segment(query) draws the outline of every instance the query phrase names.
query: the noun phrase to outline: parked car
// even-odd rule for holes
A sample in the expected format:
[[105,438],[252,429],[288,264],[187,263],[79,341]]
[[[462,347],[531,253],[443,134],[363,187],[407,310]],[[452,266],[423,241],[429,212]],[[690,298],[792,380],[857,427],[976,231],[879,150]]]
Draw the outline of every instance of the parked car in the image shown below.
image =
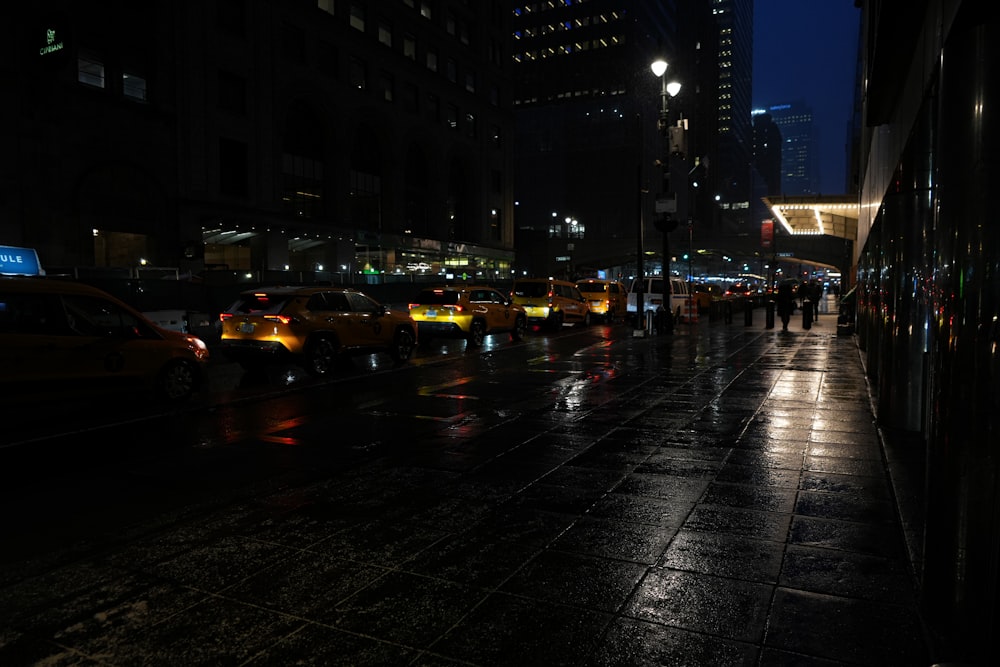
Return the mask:
[[274,360],[287,359],[297,363],[313,376],[324,376],[333,371],[339,357],[348,354],[386,352],[397,364],[409,360],[417,340],[417,325],[409,313],[391,309],[352,287],[263,287],[245,291],[221,315],[220,349],[229,358],[250,369]]
[[[648,311],[655,313],[662,308],[670,311],[675,321],[679,320],[688,297],[688,291],[687,282],[680,278],[672,277],[669,282],[671,291],[668,300],[664,292],[665,287],[662,275],[654,277],[647,277],[643,285],[643,319]],[[637,292],[640,286],[640,281],[633,280],[627,299],[627,311],[630,317],[635,319],[637,308]],[[635,322],[636,326],[640,326],[642,322]]]
[[565,324],[576,324],[587,326],[591,325],[591,311],[589,303],[574,283],[567,281],[549,278],[521,278],[514,281],[511,294],[514,302],[524,307],[529,324],[537,325],[554,330],[560,330]]
[[627,306],[627,291],[624,285],[619,281],[590,278],[577,281],[576,285],[585,298],[589,301],[592,315],[603,318],[605,322],[611,323],[625,314]]
[[709,311],[713,301],[723,298],[724,292],[719,285],[712,283],[705,283],[693,282],[688,284],[692,297],[695,302],[700,313],[705,313]]
[[409,306],[409,313],[416,323],[420,344],[427,344],[434,338],[463,338],[469,346],[480,347],[488,334],[508,333],[513,341],[521,341],[527,330],[527,317],[524,308],[496,289],[486,286],[448,285],[423,288]]
[[209,354],[206,344],[196,336],[166,329],[156,325],[131,306],[98,288],[70,280],[46,277],[0,278],[0,378],[5,392],[36,393],[81,389],[90,392],[146,389],[162,400],[176,402],[188,399],[203,385]]

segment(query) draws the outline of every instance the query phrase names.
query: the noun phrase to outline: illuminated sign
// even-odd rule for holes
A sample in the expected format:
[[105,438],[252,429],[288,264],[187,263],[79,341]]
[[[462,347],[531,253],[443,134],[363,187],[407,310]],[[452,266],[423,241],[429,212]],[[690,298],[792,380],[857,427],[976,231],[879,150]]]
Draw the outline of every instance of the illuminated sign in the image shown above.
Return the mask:
[[44,275],[44,271],[41,269],[37,254],[34,249],[5,246],[0,246],[0,275]]
[[57,39],[56,30],[53,28],[47,28],[45,32],[45,44],[39,48],[39,55],[44,56],[58,52],[65,48],[65,44],[63,40]]

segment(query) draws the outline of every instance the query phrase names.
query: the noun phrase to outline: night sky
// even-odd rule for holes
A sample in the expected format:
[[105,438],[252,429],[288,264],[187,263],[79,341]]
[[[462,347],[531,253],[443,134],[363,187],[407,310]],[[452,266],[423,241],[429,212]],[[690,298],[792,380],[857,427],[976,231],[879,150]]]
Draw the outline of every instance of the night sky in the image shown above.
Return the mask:
[[822,194],[845,194],[845,182],[847,133],[854,93],[860,9],[854,7],[854,0],[754,0],[753,107],[757,108],[800,100],[811,107],[820,132],[820,155],[822,162],[819,187]]

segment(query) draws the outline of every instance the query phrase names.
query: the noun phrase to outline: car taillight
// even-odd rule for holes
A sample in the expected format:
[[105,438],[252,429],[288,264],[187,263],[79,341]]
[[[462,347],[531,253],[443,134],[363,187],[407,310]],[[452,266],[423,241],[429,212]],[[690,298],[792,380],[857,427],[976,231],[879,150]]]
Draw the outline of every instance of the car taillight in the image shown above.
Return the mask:
[[285,315],[265,315],[264,318],[266,320],[278,322],[286,325],[292,322],[293,318],[289,316]]
[[232,318],[234,314],[230,313],[220,313],[219,316],[220,321],[224,322],[225,321]]

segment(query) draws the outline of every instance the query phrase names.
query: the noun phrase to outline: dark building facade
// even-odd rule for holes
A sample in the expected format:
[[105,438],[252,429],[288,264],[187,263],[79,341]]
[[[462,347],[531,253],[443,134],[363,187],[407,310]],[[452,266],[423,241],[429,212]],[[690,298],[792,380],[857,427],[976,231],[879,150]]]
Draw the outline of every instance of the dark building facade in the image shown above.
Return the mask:
[[935,663],[987,664],[995,663],[1000,627],[1000,324],[1000,229],[990,208],[1000,148],[998,101],[1000,94],[1000,36],[990,3],[968,0],[886,1],[863,1],[863,124],[861,134],[857,333],[877,397],[878,422],[896,444],[889,452],[897,495],[913,513],[903,517],[924,613],[936,642]]
[[292,271],[324,276],[466,273],[492,279],[509,277],[513,256],[513,120],[510,110],[510,8],[500,0],[472,3],[431,0],[384,3],[323,0],[208,0],[146,3],[69,1],[38,2],[4,27],[6,76],[17,83],[2,110],[5,152],[0,168],[0,236],[5,244],[37,247],[44,266],[128,268],[152,264],[195,274],[206,269]]
[[[692,230],[695,238],[715,238],[718,227],[748,223],[751,198],[752,131],[750,117],[752,3],[741,0],[648,3],[635,0],[599,0],[583,3],[534,4],[514,10],[515,112],[517,120],[516,218],[519,273],[585,275],[604,270],[611,274],[634,275],[639,244],[649,257],[646,273],[662,272],[664,254],[672,255],[663,240],[663,220],[669,214],[676,239],[687,250]],[[669,62],[664,79],[681,83],[680,93],[668,100],[668,125],[686,128],[681,132],[660,131],[661,81],[649,67],[658,56]],[[699,164],[700,191],[686,175]]]

